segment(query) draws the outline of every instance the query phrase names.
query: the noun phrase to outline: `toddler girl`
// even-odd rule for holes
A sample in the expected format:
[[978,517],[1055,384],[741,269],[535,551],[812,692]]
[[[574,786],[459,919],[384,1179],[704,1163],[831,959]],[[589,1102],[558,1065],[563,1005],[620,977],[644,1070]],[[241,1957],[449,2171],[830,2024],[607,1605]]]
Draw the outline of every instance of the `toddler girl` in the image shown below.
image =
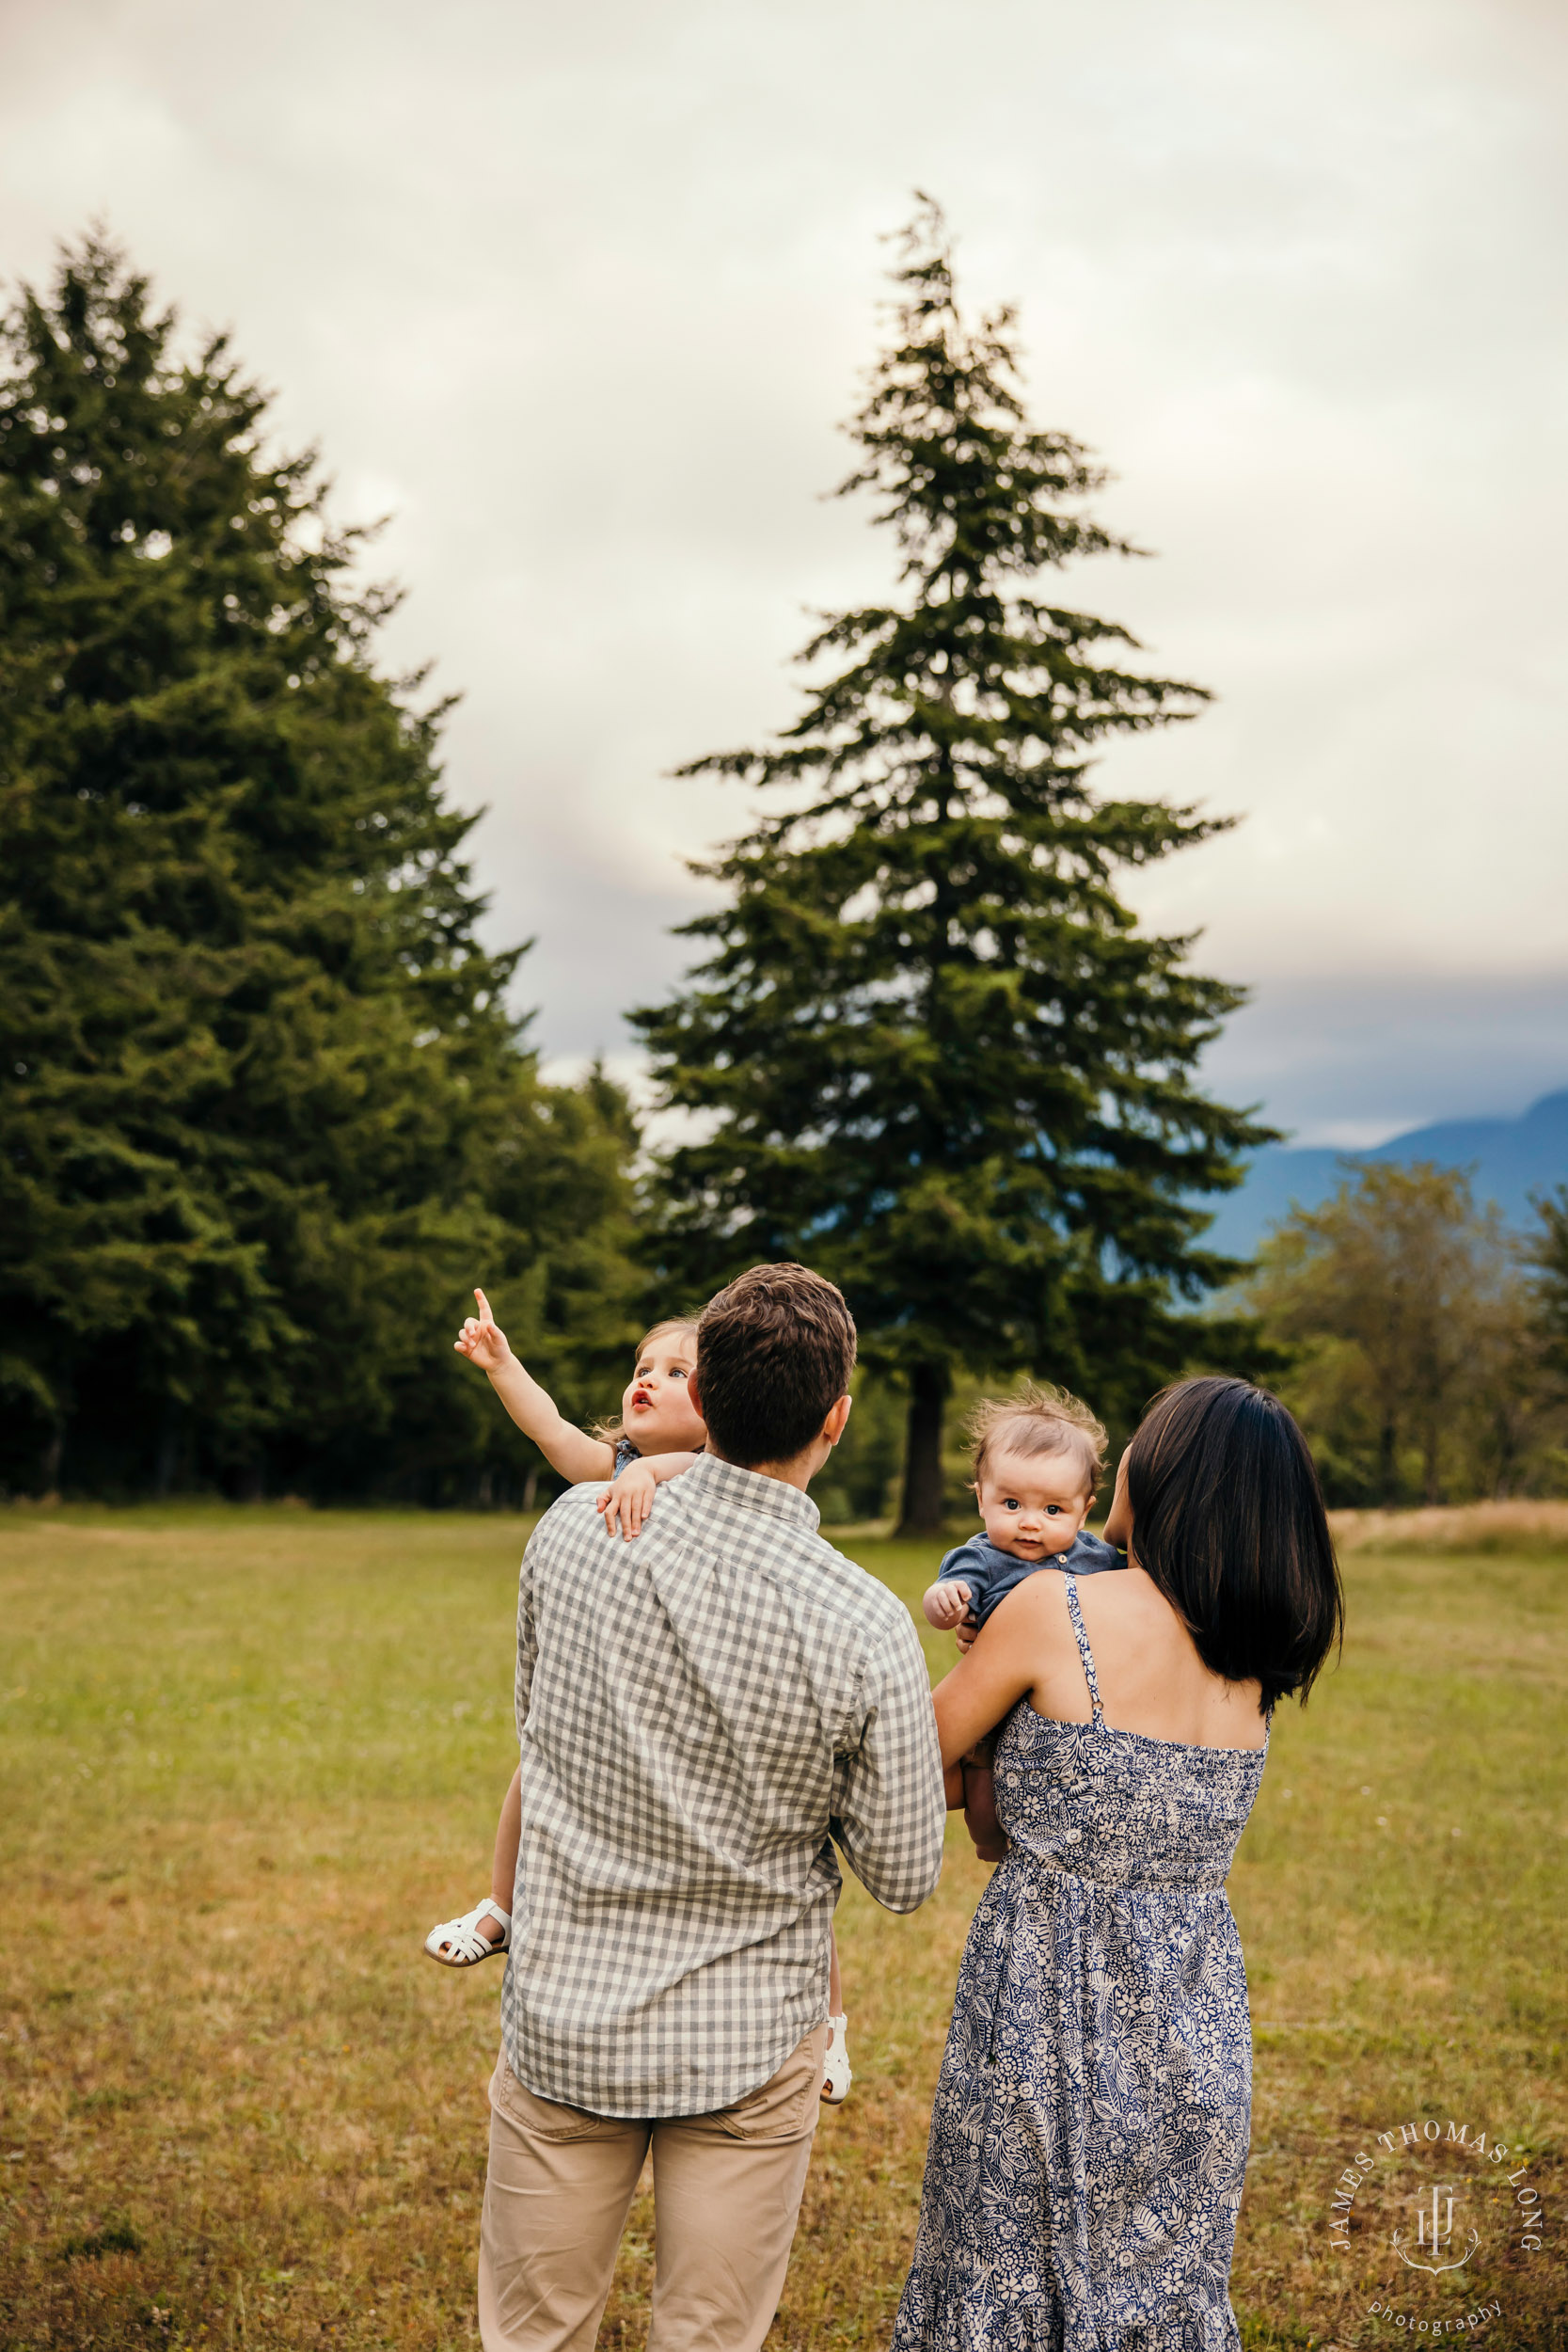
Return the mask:
[[[632,1540],[641,1530],[657,1486],[689,1469],[705,1445],[705,1426],[690,1404],[687,1387],[696,1360],[696,1323],[685,1318],[656,1324],[638,1347],[633,1376],[623,1394],[620,1422],[589,1435],[564,1420],[551,1399],[515,1356],[494,1320],[483,1292],[475,1290],[480,1315],[467,1317],[453,1346],[486,1374],[512,1420],[537,1444],[554,1469],[576,1485],[602,1477],[612,1481],[597,1500],[609,1533]],[[495,1840],[490,1895],[466,1915],[433,1927],[423,1947],[440,1964],[464,1968],[508,1948],[521,1827],[519,1766],[503,1800]],[[835,1937],[830,1963],[831,2037],[822,2098],[831,2105],[843,2101],[851,2084]]]

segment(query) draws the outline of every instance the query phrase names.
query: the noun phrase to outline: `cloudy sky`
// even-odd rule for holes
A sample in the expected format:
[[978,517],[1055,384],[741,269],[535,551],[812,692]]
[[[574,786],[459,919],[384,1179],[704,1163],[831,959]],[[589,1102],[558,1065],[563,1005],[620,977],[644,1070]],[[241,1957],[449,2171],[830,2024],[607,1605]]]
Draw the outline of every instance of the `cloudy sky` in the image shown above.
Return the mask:
[[410,590],[387,648],[400,665],[429,655],[464,701],[448,738],[452,792],[487,814],[474,839],[498,937],[537,936],[526,988],[550,1057],[626,1053],[620,1009],[661,994],[684,962],[668,928],[703,900],[682,863],[742,824],[736,788],[670,781],[677,761],[761,736],[791,714],[806,612],[883,591],[891,550],[850,503],[823,502],[847,454],[835,431],[875,345],[885,236],[924,186],[947,206],[967,295],[1019,304],[1036,420],[1091,442],[1118,475],[1101,511],[1159,558],[1081,569],[1073,598],[1131,622],[1162,669],[1209,683],[1220,699],[1199,724],[1113,752],[1106,787],[1199,801],[1245,821],[1137,884],[1134,901],[1162,927],[1203,930],[1202,961],[1255,991],[1208,1065],[1216,1090],[1261,1103],[1304,1141],[1364,1142],[1440,1114],[1513,1110],[1568,1078],[1568,797],[1564,791],[1564,103],[1568,18],[1556,0],[0,0],[0,273],[46,275],[55,241],[101,217],[193,321],[224,324],[277,398],[280,439],[321,442],[344,516],[394,515],[378,557]]

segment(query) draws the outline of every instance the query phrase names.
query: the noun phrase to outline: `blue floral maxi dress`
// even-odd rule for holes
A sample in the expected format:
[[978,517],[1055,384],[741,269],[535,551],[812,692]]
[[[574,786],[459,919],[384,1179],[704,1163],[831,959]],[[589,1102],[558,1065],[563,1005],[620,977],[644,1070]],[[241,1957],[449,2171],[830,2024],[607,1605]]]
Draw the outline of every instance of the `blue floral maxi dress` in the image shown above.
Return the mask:
[[1010,1851],[994,1871],[967,1939],[932,2118],[917,2243],[893,2336],[895,2352],[1235,2352],[1240,2342],[1227,2290],[1250,2132],[1251,2042],[1244,1964],[1224,1883],[1260,1782],[1267,1751],[1187,1746],[1106,1726],[1073,1577],[1063,1580],[1092,1705],[1090,1723],[1049,1721],[1022,1701],[1006,1721],[994,1749],[995,1800]]

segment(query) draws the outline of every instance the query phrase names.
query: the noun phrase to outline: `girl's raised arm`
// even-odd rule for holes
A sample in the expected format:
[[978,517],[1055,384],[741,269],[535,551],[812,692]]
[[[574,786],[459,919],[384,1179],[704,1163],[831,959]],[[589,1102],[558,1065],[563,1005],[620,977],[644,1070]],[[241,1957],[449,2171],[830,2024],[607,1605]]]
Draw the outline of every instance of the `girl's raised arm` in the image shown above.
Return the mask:
[[594,1438],[564,1420],[552,1400],[512,1352],[503,1333],[498,1328],[483,1290],[475,1290],[480,1315],[467,1318],[453,1347],[485,1372],[511,1419],[537,1444],[557,1472],[576,1485],[610,1474],[614,1466],[614,1451],[605,1440]]

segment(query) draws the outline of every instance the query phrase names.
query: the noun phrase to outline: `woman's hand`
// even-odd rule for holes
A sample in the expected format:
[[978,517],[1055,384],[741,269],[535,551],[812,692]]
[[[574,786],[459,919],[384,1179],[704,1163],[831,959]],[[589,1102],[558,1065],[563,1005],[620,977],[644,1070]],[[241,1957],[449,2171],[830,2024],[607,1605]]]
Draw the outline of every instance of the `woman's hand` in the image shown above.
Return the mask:
[[502,1370],[512,1361],[512,1353],[504,1334],[497,1327],[484,1294],[476,1288],[474,1295],[480,1310],[479,1317],[467,1317],[453,1347],[488,1375]]
[[620,1534],[627,1541],[639,1534],[650,1513],[658,1482],[647,1463],[641,1461],[629,1464],[597,1499],[596,1508],[603,1514],[607,1532]]

